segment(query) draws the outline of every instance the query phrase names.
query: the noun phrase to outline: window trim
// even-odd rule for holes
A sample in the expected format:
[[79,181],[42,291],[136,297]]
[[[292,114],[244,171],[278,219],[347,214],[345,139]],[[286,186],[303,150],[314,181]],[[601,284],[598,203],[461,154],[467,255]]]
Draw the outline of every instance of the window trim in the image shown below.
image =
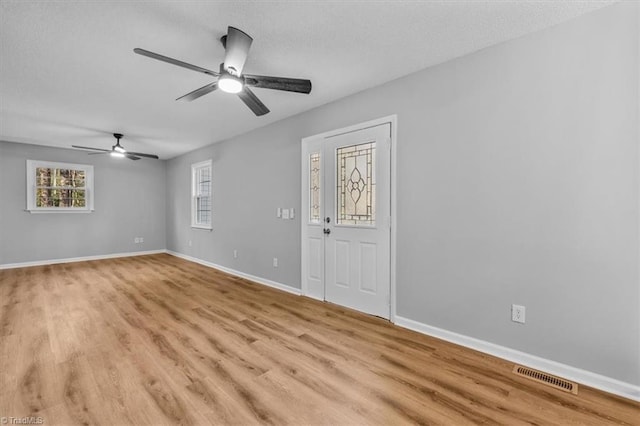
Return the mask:
[[[212,205],[213,201],[212,186],[213,175],[212,164],[212,160],[211,159],[191,164],[191,228],[198,229],[212,230],[213,214],[213,210]],[[211,200],[210,216],[210,220],[208,224],[203,224],[197,223],[197,190],[198,182],[196,182],[197,175],[197,171],[205,167],[209,167],[209,174],[210,178],[209,185],[209,196]]]
[[[33,213],[90,213],[94,211],[94,169],[93,165],[34,160],[26,160],[26,211]],[[35,173],[36,169],[41,167],[48,168],[59,168],[66,169],[81,170],[85,172],[85,207],[36,207],[36,182]]]

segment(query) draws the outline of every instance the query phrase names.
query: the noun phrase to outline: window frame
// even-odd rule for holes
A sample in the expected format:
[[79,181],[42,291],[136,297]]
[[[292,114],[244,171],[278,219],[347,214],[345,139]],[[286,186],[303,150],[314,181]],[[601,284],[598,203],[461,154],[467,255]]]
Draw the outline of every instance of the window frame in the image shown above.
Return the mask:
[[[35,160],[26,160],[26,210],[31,213],[90,213],[94,211],[94,168],[92,165]],[[36,194],[36,178],[35,173],[38,168],[83,170],[85,174],[85,207],[37,207]]]
[[[211,159],[191,164],[191,228],[199,229],[212,230],[213,214],[213,198],[212,183],[213,179],[212,160]],[[197,209],[198,205],[198,199],[200,196],[198,192],[201,182],[198,181],[198,171],[205,168],[209,169],[209,180],[208,184],[209,188],[208,192],[209,192],[210,205],[209,212],[209,223],[198,223],[198,213]]]

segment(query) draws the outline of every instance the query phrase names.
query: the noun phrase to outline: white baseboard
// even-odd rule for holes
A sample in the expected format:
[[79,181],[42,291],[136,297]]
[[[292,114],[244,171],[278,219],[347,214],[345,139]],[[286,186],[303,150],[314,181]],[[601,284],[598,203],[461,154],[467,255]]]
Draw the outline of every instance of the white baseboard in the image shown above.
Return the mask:
[[101,255],[86,256],[80,257],[45,260],[5,264],[0,264],[0,270],[27,267],[76,262],[84,261],[108,259],[137,256],[166,253],[166,249],[162,249],[158,250],[154,250],[133,252],[116,253]]
[[395,324],[402,327],[491,355],[519,364],[556,375],[591,387],[636,401],[640,401],[640,386],[638,386],[605,376],[519,351],[495,344],[428,325],[396,315]]
[[289,286],[284,284],[249,274],[226,267],[194,257],[166,249],[166,253],[180,258],[212,268],[217,269],[226,273],[274,288],[296,295],[301,295],[301,290]]

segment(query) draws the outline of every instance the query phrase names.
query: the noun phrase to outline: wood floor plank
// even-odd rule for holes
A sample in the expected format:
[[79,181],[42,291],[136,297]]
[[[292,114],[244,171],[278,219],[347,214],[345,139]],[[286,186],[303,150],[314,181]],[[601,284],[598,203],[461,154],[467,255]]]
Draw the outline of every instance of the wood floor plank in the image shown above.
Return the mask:
[[559,391],[514,375],[509,362],[400,328],[386,321],[331,304],[289,294],[165,254],[4,270],[0,271],[0,417],[40,416],[48,425],[197,425],[201,424],[238,425],[390,425],[437,424],[640,425],[640,404],[580,385],[579,396]]

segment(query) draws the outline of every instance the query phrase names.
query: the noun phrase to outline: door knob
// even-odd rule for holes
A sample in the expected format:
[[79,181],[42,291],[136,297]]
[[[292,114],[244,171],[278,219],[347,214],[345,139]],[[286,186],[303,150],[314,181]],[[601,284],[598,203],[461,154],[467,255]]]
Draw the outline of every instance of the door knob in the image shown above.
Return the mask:
[[331,220],[330,217],[326,217],[325,220],[325,221],[327,224],[330,223]]
[[324,234],[329,235],[331,232],[332,231],[328,228],[324,228],[323,230]]

